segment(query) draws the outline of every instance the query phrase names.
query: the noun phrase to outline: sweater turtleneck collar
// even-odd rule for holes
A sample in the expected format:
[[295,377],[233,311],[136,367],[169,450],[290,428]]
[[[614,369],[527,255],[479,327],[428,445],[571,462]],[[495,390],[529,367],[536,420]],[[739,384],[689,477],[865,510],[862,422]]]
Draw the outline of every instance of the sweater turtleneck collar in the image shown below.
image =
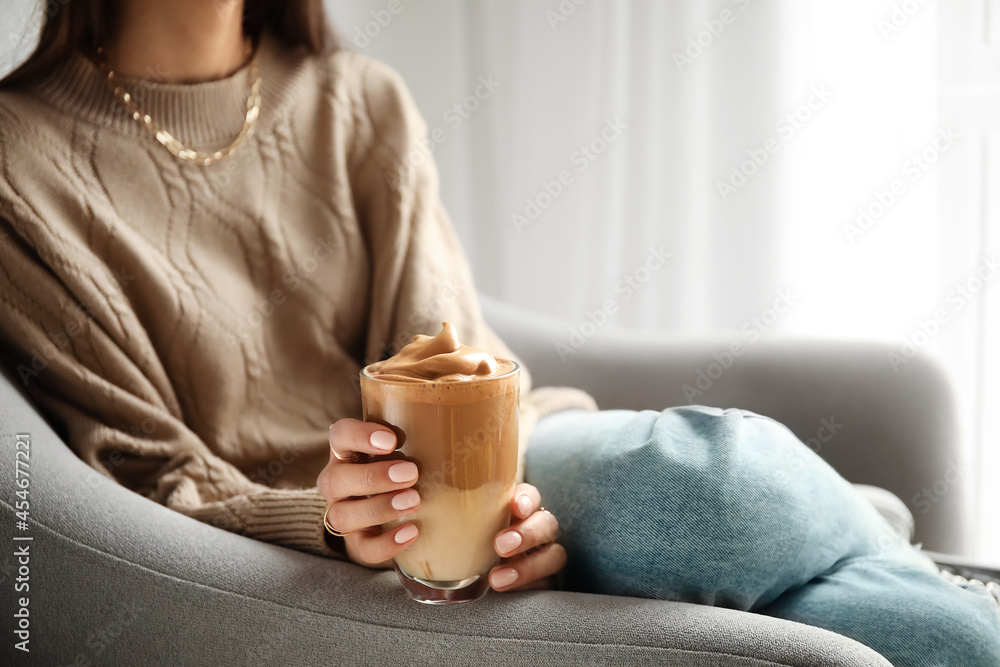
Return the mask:
[[[129,92],[135,102],[160,127],[171,133],[184,145],[195,148],[232,141],[243,127],[251,82],[249,63],[226,78],[208,82],[191,84],[162,83],[163,73],[151,68],[144,77],[116,76],[117,83]],[[115,97],[99,67],[81,53],[77,52],[37,84],[37,92],[54,106],[80,119],[131,134],[146,132],[141,123],[133,119],[123,103]],[[261,82],[261,105],[257,131],[284,113],[294,87],[301,81],[306,59],[303,52],[287,50],[273,37],[264,32],[259,41],[255,58]]]

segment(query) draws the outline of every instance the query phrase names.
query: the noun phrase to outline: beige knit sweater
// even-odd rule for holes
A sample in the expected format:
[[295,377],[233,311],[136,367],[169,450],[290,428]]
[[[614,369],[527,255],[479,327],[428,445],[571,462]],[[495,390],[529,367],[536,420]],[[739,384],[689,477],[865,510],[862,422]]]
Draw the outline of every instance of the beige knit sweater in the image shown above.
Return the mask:
[[[424,124],[398,75],[383,65],[344,51],[319,57],[288,50],[265,34],[257,51],[263,102],[254,137],[230,159],[205,168],[177,160],[125,112],[91,62],[78,54],[37,85],[0,93],[0,356],[84,460],[135,491],[186,515],[258,539],[327,555],[321,520],[326,503],[316,490],[316,476],[328,460],[328,425],[341,417],[360,417],[358,369],[407,343],[415,333],[436,333],[443,319],[456,323],[465,342],[507,356],[509,352],[483,322],[467,261],[439,200],[436,172],[425,150]],[[141,107],[188,146],[207,151],[227,144],[241,129],[248,87],[247,70],[220,81],[194,85],[159,84],[157,72],[123,82]],[[548,389],[522,395],[522,445],[539,415],[568,407],[594,408],[592,400],[580,391]]]

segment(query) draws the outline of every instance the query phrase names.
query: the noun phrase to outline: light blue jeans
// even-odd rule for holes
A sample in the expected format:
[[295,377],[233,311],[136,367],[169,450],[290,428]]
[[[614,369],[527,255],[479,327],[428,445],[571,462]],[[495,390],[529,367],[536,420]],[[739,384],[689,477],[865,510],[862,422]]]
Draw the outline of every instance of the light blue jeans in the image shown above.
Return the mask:
[[560,541],[570,554],[562,585],[571,590],[692,602],[761,613],[828,629],[866,644],[898,666],[997,667],[1000,663],[1000,609],[988,591],[963,588],[940,578],[932,561],[897,536],[867,500],[779,422],[749,412],[696,406],[654,411],[561,412],[543,419],[533,433],[527,455],[527,481],[539,487],[544,503],[561,521]]

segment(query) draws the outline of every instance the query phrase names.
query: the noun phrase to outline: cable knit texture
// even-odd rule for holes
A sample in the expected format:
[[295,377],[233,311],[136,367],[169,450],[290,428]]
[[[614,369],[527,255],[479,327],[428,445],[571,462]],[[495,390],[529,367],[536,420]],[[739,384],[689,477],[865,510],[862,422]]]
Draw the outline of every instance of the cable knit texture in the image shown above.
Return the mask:
[[[439,200],[436,170],[425,148],[425,126],[399,76],[383,65],[346,51],[317,56],[287,49],[265,34],[256,54],[262,82],[262,106],[254,137],[229,159],[205,168],[176,159],[125,112],[91,62],[78,54],[32,87],[0,91],[0,350],[4,363],[87,463],[135,491],[184,514],[251,537],[330,556],[323,537],[322,515],[327,505],[316,489],[316,476],[328,460],[327,428],[335,419],[361,416],[358,373],[362,365],[391,354],[418,333],[435,334],[445,318],[457,324],[464,341],[506,357],[511,353],[482,320],[467,260]],[[246,68],[221,81],[191,85],[164,84],[158,71],[122,82],[140,106],[189,147],[209,151],[228,144],[241,128],[249,81]],[[521,403],[522,450],[534,423],[544,413],[569,408],[594,409],[592,398],[573,389],[530,393],[526,372]]]

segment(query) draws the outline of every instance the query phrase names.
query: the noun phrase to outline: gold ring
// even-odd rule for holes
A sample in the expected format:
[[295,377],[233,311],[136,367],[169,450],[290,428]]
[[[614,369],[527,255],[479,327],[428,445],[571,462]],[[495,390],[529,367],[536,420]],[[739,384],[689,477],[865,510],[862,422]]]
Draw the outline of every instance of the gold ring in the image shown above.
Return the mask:
[[335,504],[331,503],[324,514],[323,522],[327,531],[336,536],[340,537],[344,537],[354,531],[340,531],[335,528],[330,524],[328,516],[330,510]]
[[552,514],[551,513],[551,512],[544,507],[542,506],[540,506],[538,510],[538,512],[544,512]]
[[362,460],[364,456],[362,453],[357,452],[353,452],[347,456],[342,456],[338,454],[335,450],[332,450],[334,455],[337,459],[339,461],[343,463],[356,463]]

